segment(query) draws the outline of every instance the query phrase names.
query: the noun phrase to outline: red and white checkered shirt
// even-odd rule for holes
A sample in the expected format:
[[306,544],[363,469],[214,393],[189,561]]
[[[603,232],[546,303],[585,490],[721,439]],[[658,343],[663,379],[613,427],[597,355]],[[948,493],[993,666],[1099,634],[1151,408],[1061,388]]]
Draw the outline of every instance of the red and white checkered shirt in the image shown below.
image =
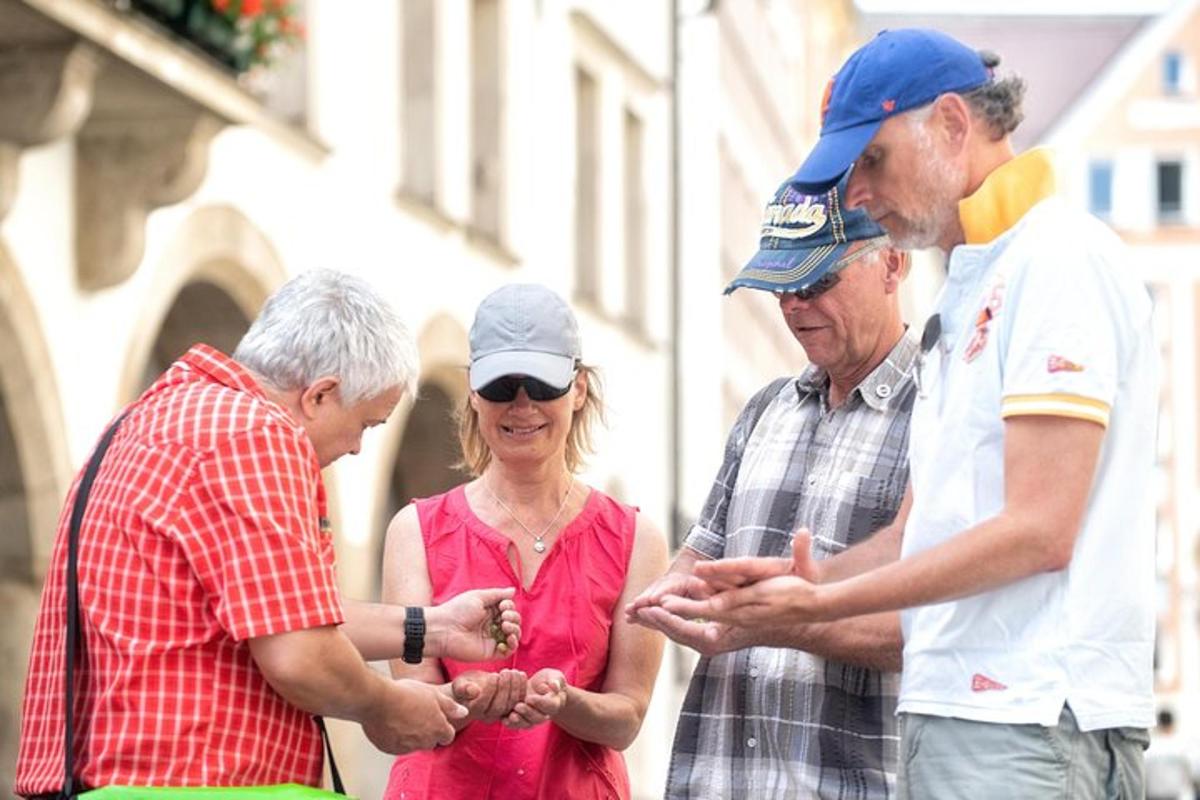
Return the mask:
[[[269,686],[251,658],[246,639],[343,622],[318,460],[308,437],[284,409],[268,400],[247,370],[215,350],[199,344],[173,365],[134,405],[116,435],[95,480],[80,538],[79,594],[84,645],[76,701],[76,769],[84,785],[245,786],[292,782],[320,785],[323,743],[311,716],[289,704]],[[67,529],[78,478],[61,515],[35,632],[25,696],[15,788],[18,795],[58,791],[63,779],[65,580]]]

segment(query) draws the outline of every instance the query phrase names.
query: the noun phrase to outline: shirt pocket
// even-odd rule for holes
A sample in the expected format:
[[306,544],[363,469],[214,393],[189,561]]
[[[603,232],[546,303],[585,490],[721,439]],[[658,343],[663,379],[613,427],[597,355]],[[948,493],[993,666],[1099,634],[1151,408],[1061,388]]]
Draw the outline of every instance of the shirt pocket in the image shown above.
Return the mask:
[[814,537],[813,554],[818,559],[838,554],[847,548],[863,541],[894,520],[903,497],[904,481],[899,474],[885,477],[869,476],[848,472],[837,475],[832,481],[832,489],[823,503],[824,511],[818,515],[819,524],[812,531]]

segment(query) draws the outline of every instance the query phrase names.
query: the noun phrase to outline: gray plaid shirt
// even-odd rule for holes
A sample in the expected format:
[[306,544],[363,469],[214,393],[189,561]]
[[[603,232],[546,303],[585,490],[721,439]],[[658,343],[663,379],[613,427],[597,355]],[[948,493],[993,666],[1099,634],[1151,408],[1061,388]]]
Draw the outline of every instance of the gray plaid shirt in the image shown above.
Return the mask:
[[[774,383],[757,393],[742,411],[729,436],[724,460],[699,519],[684,544],[708,557],[790,556],[793,531],[802,525],[812,531],[814,557],[827,558],[864,539],[894,518],[906,490],[909,419],[916,392],[910,371],[920,348],[908,333],[836,410],[827,405],[828,378],[824,371],[810,366],[798,379]],[[689,686],[677,728],[666,791],[667,800],[700,799],[837,798],[841,800],[871,800],[894,797],[898,739],[894,717],[899,675],[826,660],[795,649],[755,647],[700,660]]]

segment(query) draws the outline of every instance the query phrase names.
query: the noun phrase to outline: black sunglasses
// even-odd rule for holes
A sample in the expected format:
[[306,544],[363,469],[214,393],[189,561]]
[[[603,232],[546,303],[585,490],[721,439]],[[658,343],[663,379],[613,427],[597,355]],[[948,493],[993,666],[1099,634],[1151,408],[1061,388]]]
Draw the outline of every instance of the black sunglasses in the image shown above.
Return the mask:
[[801,301],[810,301],[829,291],[838,284],[841,278],[840,271],[830,272],[814,283],[807,287],[802,289],[774,292],[775,296],[780,299],[790,295]]
[[571,386],[570,381],[566,386],[561,388],[552,386],[538,379],[526,376],[505,375],[485,385],[477,390],[478,395],[489,402],[502,403],[512,402],[516,397],[519,388],[524,388],[526,394],[530,400],[540,402],[553,400],[563,397],[569,390]]
[[941,337],[942,329],[941,321],[939,313],[934,313],[929,317],[923,330],[920,345],[920,350],[922,355],[926,354],[931,351]]

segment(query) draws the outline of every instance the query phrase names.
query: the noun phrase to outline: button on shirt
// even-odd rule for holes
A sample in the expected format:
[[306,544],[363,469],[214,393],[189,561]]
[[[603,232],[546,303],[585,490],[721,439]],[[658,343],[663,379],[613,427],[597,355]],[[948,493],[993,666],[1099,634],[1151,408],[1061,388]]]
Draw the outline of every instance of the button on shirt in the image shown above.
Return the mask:
[[[1009,228],[989,242],[959,246],[952,251],[947,281],[937,305],[943,333],[922,368],[922,394],[913,413],[911,451],[913,503],[904,537],[904,556],[935,547],[1004,508],[1004,419],[1024,415],[1059,416],[1091,421],[1107,427],[1092,488],[1069,568],[1035,575],[994,591],[902,612],[905,646],[900,710],[992,722],[1055,725],[1066,701],[1083,729],[1153,725],[1152,664],[1154,628],[1154,446],[1156,431],[1158,363],[1148,294],[1134,273],[1124,244],[1105,225],[1050,196],[994,205],[1021,210]],[[980,191],[1008,196],[1047,168],[1036,150],[1001,168]]]
[[[773,383],[750,400],[729,434],[725,457],[699,520],[684,544],[706,556],[790,556],[794,529],[803,525],[813,532],[813,555],[824,559],[869,536],[894,518],[906,489],[909,413],[915,392],[910,373],[919,347],[907,333],[884,360],[835,410],[827,407],[828,377],[812,366],[798,379]],[[898,740],[893,719],[897,676],[827,660],[794,649],[755,647],[700,660],[690,684],[677,727],[666,792],[668,800],[794,797],[885,798],[893,796]]]
[[[282,408],[267,399],[248,371],[217,351],[198,344],[136,401],[115,437],[95,481],[80,536],[79,593],[85,661],[81,662],[76,722],[87,734],[77,736],[77,767],[84,785],[248,786],[291,782],[319,786],[322,766],[321,738],[310,715],[284,701],[267,683],[251,658],[246,639],[343,622],[335,579],[332,537],[319,521],[326,516],[318,460],[306,435]],[[66,514],[57,535],[36,626],[25,698],[15,789],[19,795],[58,791],[63,777],[63,663]]]

